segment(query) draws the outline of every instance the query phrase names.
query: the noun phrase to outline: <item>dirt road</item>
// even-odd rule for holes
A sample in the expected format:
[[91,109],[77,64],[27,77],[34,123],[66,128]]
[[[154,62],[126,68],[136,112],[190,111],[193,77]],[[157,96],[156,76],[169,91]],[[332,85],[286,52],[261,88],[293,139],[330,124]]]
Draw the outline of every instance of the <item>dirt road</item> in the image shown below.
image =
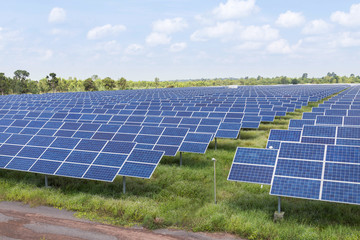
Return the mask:
[[125,228],[88,221],[83,219],[74,218],[74,212],[47,207],[42,206],[33,208],[16,202],[0,202],[0,240],[27,239],[34,239],[38,240],[42,239],[65,240],[63,239],[76,240],[113,240],[122,239],[171,240],[180,239],[203,240],[209,240],[228,239],[228,240],[241,239],[232,235],[223,233],[197,233],[175,230],[164,229],[153,231],[143,229]]

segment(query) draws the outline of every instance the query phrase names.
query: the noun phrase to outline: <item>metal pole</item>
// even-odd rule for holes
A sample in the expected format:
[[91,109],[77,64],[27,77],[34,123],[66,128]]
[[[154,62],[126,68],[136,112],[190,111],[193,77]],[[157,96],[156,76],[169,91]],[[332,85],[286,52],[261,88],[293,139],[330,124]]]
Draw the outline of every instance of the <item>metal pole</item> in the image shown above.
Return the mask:
[[216,159],[214,158],[212,158],[212,160],[214,163],[214,203],[217,204],[216,195]]
[[127,193],[126,192],[126,178],[127,177],[123,176],[123,194]]
[[215,136],[215,150],[217,150],[217,138]]
[[48,178],[46,174],[45,177],[45,187],[48,187]]
[[281,213],[281,198],[279,195],[278,200],[278,213]]
[[182,166],[182,152],[180,152],[180,166]]

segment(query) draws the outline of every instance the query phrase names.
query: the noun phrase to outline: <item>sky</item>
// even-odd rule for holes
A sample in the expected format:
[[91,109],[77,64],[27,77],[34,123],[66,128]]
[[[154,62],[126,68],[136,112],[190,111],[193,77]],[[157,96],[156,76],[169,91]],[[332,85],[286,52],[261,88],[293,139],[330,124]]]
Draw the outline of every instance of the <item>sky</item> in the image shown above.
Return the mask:
[[278,76],[301,77],[304,72],[310,77],[321,77],[332,71],[339,75],[360,74],[360,1],[344,0],[294,0],[290,1],[280,0],[150,0],[75,0],[39,0],[35,1],[21,0],[6,1],[0,0],[1,6],[0,31],[0,72],[4,72],[7,76],[13,76],[13,72],[19,69],[27,70],[32,80],[38,80],[53,72],[62,78],[74,77],[85,79],[95,74],[102,78],[109,77],[116,79],[122,77],[135,81],[142,80],[153,81],[156,76],[161,80],[240,77],[273,77]]

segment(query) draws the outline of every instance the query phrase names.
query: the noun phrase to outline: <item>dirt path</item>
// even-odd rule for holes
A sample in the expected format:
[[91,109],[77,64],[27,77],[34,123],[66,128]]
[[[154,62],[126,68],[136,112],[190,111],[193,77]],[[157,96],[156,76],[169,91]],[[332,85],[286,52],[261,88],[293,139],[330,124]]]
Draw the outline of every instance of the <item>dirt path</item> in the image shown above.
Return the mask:
[[42,239],[65,240],[63,239],[76,240],[112,240],[123,239],[170,240],[181,239],[204,240],[209,240],[228,239],[228,240],[241,239],[232,235],[224,233],[197,233],[175,230],[162,229],[154,231],[143,229],[125,228],[104,224],[98,223],[76,218],[73,216],[74,212],[47,207],[42,206],[33,208],[16,202],[0,202],[0,240],[27,239],[34,239],[38,240]]

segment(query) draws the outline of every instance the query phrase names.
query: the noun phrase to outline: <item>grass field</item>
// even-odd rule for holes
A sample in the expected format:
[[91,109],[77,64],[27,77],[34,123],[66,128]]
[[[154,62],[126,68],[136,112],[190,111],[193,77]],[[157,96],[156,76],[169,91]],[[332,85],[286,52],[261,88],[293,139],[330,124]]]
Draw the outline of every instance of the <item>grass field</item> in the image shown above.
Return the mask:
[[[122,195],[122,177],[118,177],[113,183],[107,183],[56,177],[49,177],[50,188],[44,188],[44,175],[3,170],[0,171],[0,200],[19,201],[33,205],[46,205],[76,211],[78,216],[109,223],[128,226],[141,225],[151,229],[156,228],[180,228],[195,231],[226,231],[250,239],[360,239],[360,206],[287,198],[282,198],[282,208],[285,212],[284,222],[273,223],[273,215],[277,207],[277,197],[269,195],[269,186],[260,187],[260,185],[226,181],[235,151],[237,146],[265,148],[270,129],[287,129],[289,119],[301,118],[302,112],[310,110],[318,104],[313,103],[308,106],[268,124],[261,124],[259,130],[242,130],[240,139],[236,140],[218,139],[218,149],[214,151],[214,142],[211,143],[205,155],[195,154],[183,154],[183,166],[179,168],[179,156],[163,158],[159,166],[150,180],[127,178],[127,193]],[[217,189],[218,205],[213,203],[213,157],[217,159]]]

